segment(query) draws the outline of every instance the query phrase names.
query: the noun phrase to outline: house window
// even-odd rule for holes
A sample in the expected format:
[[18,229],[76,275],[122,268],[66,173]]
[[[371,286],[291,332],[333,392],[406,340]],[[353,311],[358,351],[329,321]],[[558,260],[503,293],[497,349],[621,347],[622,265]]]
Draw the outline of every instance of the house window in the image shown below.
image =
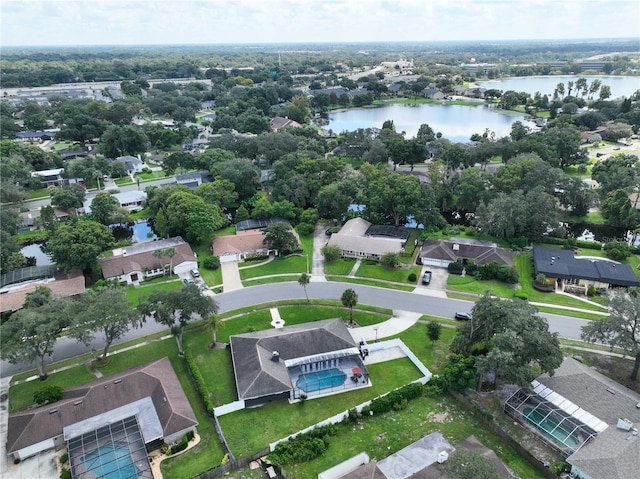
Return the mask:
[[576,278],[570,278],[566,280],[566,285],[580,286],[580,280]]

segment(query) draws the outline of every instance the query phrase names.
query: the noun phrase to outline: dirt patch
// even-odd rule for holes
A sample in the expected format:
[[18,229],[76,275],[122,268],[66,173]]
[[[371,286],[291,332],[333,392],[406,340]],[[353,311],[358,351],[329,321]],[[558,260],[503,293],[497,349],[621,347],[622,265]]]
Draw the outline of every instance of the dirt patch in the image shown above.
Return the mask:
[[434,412],[429,413],[427,417],[431,422],[443,423],[446,422],[449,417],[449,413],[446,411],[438,413]]

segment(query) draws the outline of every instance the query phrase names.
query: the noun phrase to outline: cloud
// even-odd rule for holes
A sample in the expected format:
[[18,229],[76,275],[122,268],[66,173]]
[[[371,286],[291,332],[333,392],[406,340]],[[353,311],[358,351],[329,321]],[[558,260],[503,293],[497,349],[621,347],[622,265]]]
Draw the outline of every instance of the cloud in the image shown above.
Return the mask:
[[456,0],[286,0],[105,0],[4,0],[0,3],[1,45],[138,44],[305,42],[416,41],[553,38],[626,37],[640,37],[640,4],[635,0],[600,0],[597,6],[582,0]]

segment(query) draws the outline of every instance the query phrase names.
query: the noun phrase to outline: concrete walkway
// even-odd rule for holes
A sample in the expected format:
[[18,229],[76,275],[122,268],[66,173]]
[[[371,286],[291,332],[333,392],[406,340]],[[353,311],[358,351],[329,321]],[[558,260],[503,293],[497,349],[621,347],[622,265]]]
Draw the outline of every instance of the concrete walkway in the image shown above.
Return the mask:
[[9,386],[12,376],[0,378],[0,404],[0,477],[5,477],[5,473],[7,470],[7,465],[6,444],[8,429],[9,406],[8,395]]
[[328,243],[328,238],[324,232],[327,227],[324,223],[319,223],[315,226],[313,241],[313,249],[311,275],[312,275],[311,281],[326,281],[324,274],[324,257],[321,251],[324,246]]
[[348,277],[355,277],[356,273],[362,262],[362,259],[358,258],[355,263],[353,267],[348,275]]
[[238,266],[238,262],[233,261],[231,262],[227,262],[221,263],[221,268],[223,284],[223,288],[224,292],[227,292],[243,288]]
[[369,342],[397,335],[408,329],[418,322],[422,314],[410,312],[394,310],[391,318],[381,323],[369,326],[350,328],[349,331],[355,342],[359,343],[362,339]]

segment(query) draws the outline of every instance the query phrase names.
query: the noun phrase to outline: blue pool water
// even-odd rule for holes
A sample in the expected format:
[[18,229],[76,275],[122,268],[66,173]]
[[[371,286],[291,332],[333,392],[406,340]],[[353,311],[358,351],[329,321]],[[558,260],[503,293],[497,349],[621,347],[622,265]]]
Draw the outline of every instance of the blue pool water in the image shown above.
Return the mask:
[[139,472],[133,463],[127,442],[113,442],[105,445],[82,457],[82,461],[87,469],[101,479],[114,479],[139,478]]
[[529,407],[525,407],[523,411],[523,416],[526,419],[545,435],[561,446],[575,446],[579,444],[579,440],[571,434],[572,430],[567,430],[561,426],[559,426],[559,420],[552,415],[545,418],[544,414]]
[[298,388],[306,392],[316,391],[322,389],[342,385],[346,379],[346,374],[337,369],[329,369],[300,375],[296,384]]

